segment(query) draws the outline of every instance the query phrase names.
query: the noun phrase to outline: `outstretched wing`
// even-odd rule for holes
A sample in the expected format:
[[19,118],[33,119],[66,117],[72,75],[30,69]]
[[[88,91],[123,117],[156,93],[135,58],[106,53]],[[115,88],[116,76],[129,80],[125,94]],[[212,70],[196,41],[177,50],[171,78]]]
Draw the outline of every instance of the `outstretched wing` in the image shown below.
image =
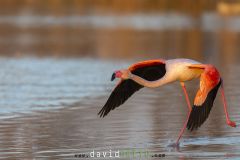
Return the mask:
[[[132,95],[137,91],[142,88],[144,87],[130,79],[126,79],[128,80],[121,80],[121,81],[112,92],[103,108],[99,111],[98,116],[99,114],[101,118],[102,117],[106,116],[109,112],[122,104]],[[161,60],[150,60],[146,61],[140,62],[129,67],[129,69],[132,73],[145,79],[149,81],[152,81],[157,80],[164,76],[166,72],[165,63]]]
[[201,75],[200,80],[200,87],[195,98],[193,107],[188,120],[187,127],[191,131],[198,128],[205,122],[209,115],[215,99],[219,88],[221,84],[221,81],[220,76],[218,72],[215,67],[208,65],[206,65],[204,71]]
[[109,112],[122,104],[134,93],[143,87],[132,80],[128,79],[130,80],[124,80],[119,83],[121,84],[118,84],[111,94],[103,108],[102,108],[98,114],[102,117],[106,116]]

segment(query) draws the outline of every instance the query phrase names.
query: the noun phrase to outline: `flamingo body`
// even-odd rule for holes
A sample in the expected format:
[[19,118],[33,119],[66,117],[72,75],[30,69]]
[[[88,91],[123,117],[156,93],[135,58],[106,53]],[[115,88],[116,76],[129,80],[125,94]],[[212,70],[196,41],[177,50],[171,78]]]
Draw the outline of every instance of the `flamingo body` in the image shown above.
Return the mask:
[[199,64],[201,63],[193,60],[187,59],[173,59],[171,60],[167,60],[165,61],[166,65],[166,75],[165,75],[168,82],[180,81],[183,82],[191,80],[200,76],[200,72],[198,72],[195,70],[189,68],[190,65],[195,64]]

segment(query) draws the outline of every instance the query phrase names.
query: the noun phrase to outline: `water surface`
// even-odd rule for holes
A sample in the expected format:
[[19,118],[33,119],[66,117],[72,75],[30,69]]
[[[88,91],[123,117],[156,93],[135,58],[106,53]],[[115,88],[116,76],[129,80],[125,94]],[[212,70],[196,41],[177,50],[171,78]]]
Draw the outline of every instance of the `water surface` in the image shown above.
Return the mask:
[[[93,150],[98,151],[121,150],[132,149],[139,150],[143,149],[147,150],[151,153],[163,153],[166,157],[163,159],[223,159],[227,158],[238,159],[240,148],[239,128],[231,128],[225,124],[225,118],[219,94],[209,118],[199,130],[192,132],[186,131],[182,139],[178,149],[168,146],[175,141],[186,117],[187,113],[187,108],[180,85],[176,83],[156,89],[143,89],[134,95],[124,105],[113,111],[105,118],[100,118],[96,115],[107,99],[113,87],[116,82],[110,82],[111,72],[118,68],[125,67],[133,62],[128,61],[122,62],[97,60],[89,59],[47,59],[25,58],[18,59],[14,58],[1,58],[1,77],[0,84],[1,96],[0,111],[1,115],[0,126],[0,159],[74,159],[75,154],[88,153]],[[238,124],[240,120],[239,112],[240,114],[239,103],[240,98],[239,85],[239,74],[233,74],[238,72],[240,66],[236,64],[229,64],[224,67],[220,67],[224,80],[230,115]],[[198,85],[198,81],[187,83],[187,88],[190,94],[191,99],[193,99]]]

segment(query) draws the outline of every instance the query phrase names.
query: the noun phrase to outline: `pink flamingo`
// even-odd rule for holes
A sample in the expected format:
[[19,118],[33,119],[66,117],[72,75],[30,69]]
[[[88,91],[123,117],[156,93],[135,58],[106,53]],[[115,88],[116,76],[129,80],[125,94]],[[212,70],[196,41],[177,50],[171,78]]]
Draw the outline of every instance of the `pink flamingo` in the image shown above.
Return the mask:
[[[111,94],[103,108],[102,108],[98,114],[102,117],[106,116],[109,112],[122,104],[134,93],[140,89],[144,87],[155,88],[175,81],[179,81],[182,87],[184,93],[188,108],[188,112],[187,119],[184,124],[178,136],[176,143],[177,147],[179,145],[179,141],[186,127],[191,131],[196,129],[202,125],[208,117],[212,107],[219,88],[220,87],[223,102],[224,110],[226,117],[226,123],[232,127],[236,127],[236,123],[230,120],[229,115],[227,109],[227,105],[224,92],[223,86],[223,82],[217,69],[212,65],[206,64],[202,64],[196,61],[188,59],[174,59],[168,60],[158,59],[156,60],[149,60],[140,62],[132,65],[127,69],[119,70],[113,73],[111,81],[116,78],[120,78],[119,82]],[[193,79],[200,77],[200,86],[195,97],[193,107],[191,105],[185,86],[185,82]]]

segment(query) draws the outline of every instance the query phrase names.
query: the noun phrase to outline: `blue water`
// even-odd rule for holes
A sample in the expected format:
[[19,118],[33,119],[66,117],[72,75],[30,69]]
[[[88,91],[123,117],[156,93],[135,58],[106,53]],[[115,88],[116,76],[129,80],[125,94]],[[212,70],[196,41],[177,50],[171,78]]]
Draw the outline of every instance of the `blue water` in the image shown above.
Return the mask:
[[0,71],[0,109],[1,107],[0,113],[3,116],[29,112],[41,110],[55,109],[70,105],[81,100],[86,99],[87,96],[98,96],[103,95],[106,91],[110,78],[112,72],[123,64],[123,63],[100,61],[89,59],[68,59],[66,60],[50,58],[46,59],[28,58],[0,58],[0,62],[1,66]]

